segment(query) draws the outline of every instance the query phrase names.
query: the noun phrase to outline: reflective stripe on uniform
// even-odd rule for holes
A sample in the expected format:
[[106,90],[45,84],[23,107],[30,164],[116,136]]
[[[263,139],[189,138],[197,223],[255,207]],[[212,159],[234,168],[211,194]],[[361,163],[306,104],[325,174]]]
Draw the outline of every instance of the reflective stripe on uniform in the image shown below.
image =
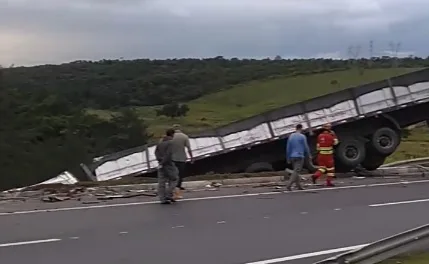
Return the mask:
[[318,148],[319,154],[327,155],[332,154],[333,154],[333,147],[320,147]]
[[321,150],[320,149],[319,154],[326,155],[330,155],[334,153],[333,150]]
[[326,173],[327,177],[333,177],[336,175],[333,173],[327,173],[327,175]]
[[334,172],[335,171],[335,167],[330,167],[332,168],[327,168],[325,169],[329,172]]
[[336,145],[340,142],[339,141],[336,137],[334,140],[334,145]]
[[321,167],[318,168],[318,169],[320,172],[325,173],[327,171],[326,167],[321,166]]
[[319,147],[319,150],[331,150],[334,148],[332,147]]

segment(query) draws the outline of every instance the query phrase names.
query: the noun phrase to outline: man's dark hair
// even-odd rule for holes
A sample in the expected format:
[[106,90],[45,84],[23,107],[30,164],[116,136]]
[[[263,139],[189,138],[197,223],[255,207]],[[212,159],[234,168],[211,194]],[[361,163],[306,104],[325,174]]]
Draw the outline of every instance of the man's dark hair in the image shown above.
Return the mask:
[[296,126],[296,130],[302,130],[303,128],[302,124],[297,124]]
[[166,132],[166,136],[172,137],[174,135],[175,131],[174,129],[167,129]]

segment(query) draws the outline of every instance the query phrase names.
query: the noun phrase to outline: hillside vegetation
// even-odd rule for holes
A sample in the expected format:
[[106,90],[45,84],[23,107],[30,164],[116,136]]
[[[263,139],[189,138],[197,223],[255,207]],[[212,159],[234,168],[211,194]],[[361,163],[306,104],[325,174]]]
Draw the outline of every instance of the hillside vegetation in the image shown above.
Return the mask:
[[[182,123],[192,131],[220,125],[270,109],[362,83],[380,79],[429,66],[429,59],[411,58],[399,60],[399,69],[391,70],[391,60],[387,58],[375,58],[370,65],[367,60],[347,61],[325,59],[311,60],[227,60],[220,57],[209,59],[109,61],[90,62],[82,61],[64,64],[0,69],[0,189],[4,189],[33,184],[52,177],[67,169],[74,173],[78,171],[79,163],[88,163],[95,157],[144,144],[154,136],[158,136],[164,128],[174,123]],[[185,117],[172,119],[154,114],[161,104],[186,103],[190,109]]]
[[[290,77],[279,77],[262,81],[255,81],[234,86],[230,89],[212,94],[210,94],[188,102],[190,110],[187,116],[172,120],[167,117],[162,117],[156,116],[156,111],[157,107],[142,107],[138,108],[140,116],[146,120],[149,127],[149,131],[156,136],[161,135],[166,128],[173,122],[182,124],[189,132],[192,132],[223,125],[273,109],[288,105],[347,88],[365,83],[368,83],[411,72],[419,69],[411,68],[399,68],[395,69],[375,69],[367,70],[362,74],[358,73],[355,69],[342,71]],[[331,84],[334,79],[336,84]]]

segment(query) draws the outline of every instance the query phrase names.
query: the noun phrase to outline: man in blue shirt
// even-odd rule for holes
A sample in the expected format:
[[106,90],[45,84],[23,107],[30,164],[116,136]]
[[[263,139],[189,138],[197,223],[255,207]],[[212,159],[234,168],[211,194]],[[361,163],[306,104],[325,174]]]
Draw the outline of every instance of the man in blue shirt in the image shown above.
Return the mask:
[[286,152],[286,156],[288,164],[291,164],[293,169],[293,173],[291,174],[289,182],[287,185],[287,190],[290,191],[292,190],[292,186],[294,183],[299,190],[303,190],[300,181],[300,173],[303,167],[306,156],[311,159],[310,150],[307,141],[306,136],[302,133],[303,127],[300,123],[296,127],[296,131],[290,135],[287,141]]

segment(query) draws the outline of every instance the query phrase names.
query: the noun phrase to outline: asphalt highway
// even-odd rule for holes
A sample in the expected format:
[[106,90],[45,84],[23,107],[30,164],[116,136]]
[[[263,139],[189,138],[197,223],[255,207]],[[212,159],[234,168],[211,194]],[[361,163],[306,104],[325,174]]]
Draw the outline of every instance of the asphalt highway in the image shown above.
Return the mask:
[[0,263],[17,263],[72,264],[81,263],[104,264],[171,264],[183,263],[194,264],[254,264],[287,263],[298,264],[311,263],[362,245],[429,222],[429,181],[396,185],[381,185],[368,188],[345,188],[303,192],[223,195],[201,194],[199,198],[179,202],[173,205],[160,205],[151,201],[133,205],[107,206],[74,209],[70,207],[62,210],[4,214],[0,214]]

